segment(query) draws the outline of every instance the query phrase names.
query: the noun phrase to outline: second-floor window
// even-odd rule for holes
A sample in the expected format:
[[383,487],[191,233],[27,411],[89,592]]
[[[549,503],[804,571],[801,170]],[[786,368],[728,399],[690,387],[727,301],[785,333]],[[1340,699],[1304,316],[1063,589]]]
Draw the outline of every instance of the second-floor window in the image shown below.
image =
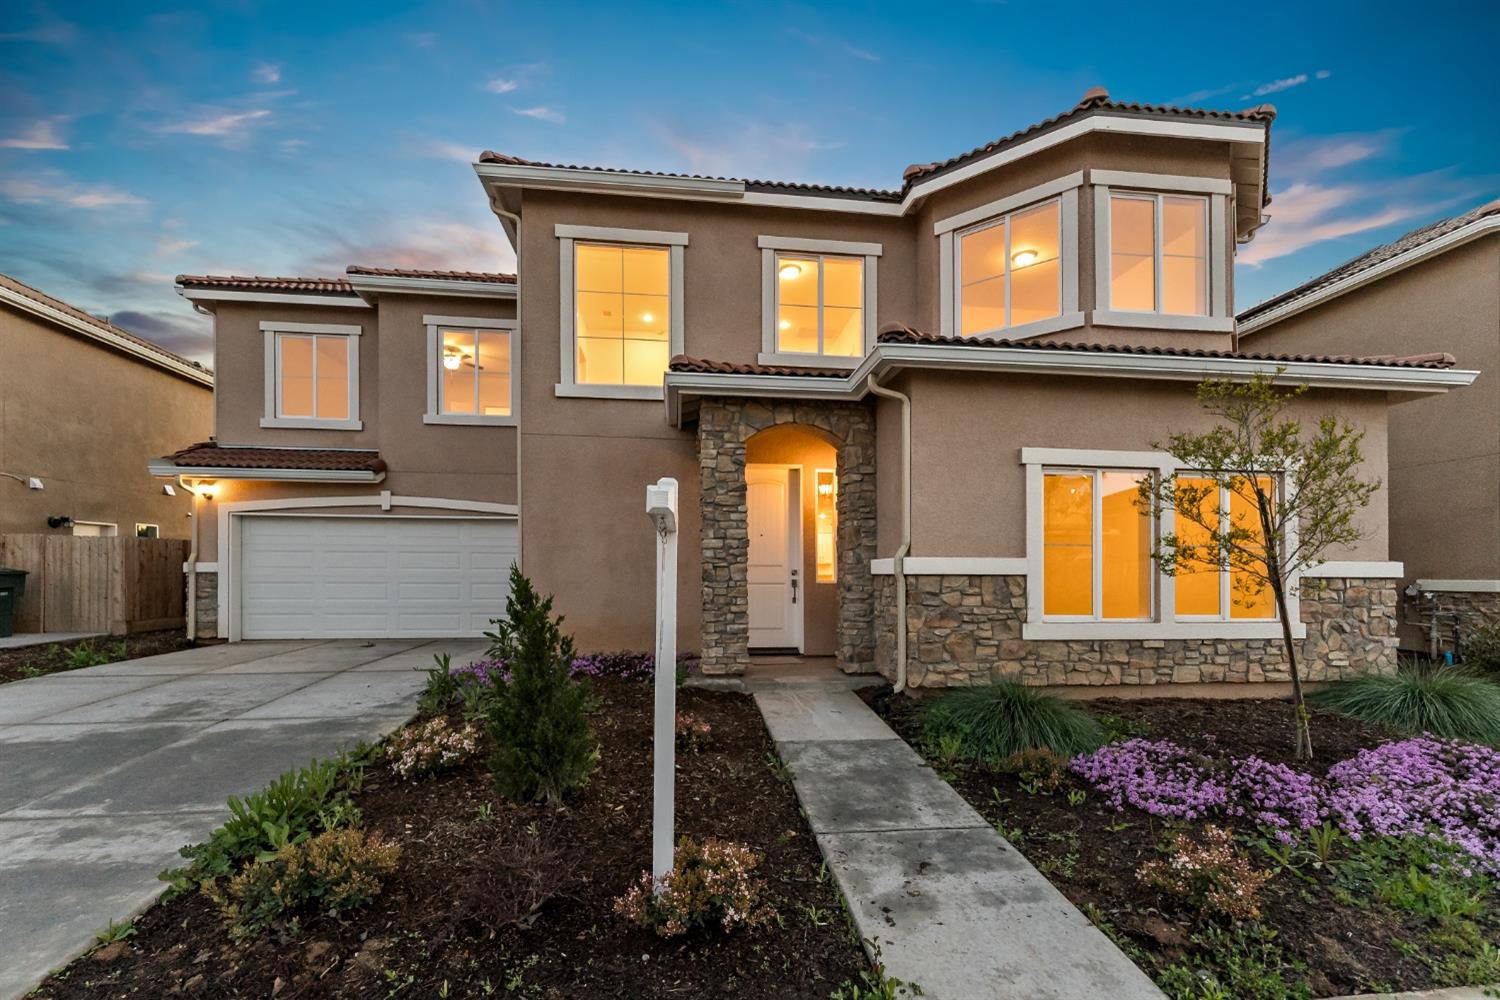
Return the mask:
[[428,332],[428,404],[424,423],[473,424],[514,424],[518,388],[515,320],[436,316],[423,316]]
[[325,429],[358,429],[358,360],[359,326],[263,322],[261,326],[266,338],[266,404],[261,426]]
[[1110,308],[1117,311],[1146,312],[1203,317],[1209,313],[1208,198],[1195,195],[1155,194],[1112,192],[1109,199],[1110,265]]
[[778,253],[776,258],[777,290],[777,352],[782,353],[807,354],[846,358],[861,358],[864,353],[863,284],[863,258],[825,255]]
[[970,336],[1056,317],[1062,314],[1061,231],[1060,201],[1055,201],[988,221],[959,235],[957,243],[961,334]]

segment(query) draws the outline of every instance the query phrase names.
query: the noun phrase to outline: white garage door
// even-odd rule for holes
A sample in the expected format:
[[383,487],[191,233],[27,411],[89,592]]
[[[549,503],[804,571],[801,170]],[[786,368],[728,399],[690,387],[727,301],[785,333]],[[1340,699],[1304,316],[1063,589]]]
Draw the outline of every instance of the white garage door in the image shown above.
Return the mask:
[[240,632],[243,638],[435,637],[479,636],[504,612],[510,566],[517,556],[517,526],[514,520],[450,518],[267,516],[242,516],[239,565]]

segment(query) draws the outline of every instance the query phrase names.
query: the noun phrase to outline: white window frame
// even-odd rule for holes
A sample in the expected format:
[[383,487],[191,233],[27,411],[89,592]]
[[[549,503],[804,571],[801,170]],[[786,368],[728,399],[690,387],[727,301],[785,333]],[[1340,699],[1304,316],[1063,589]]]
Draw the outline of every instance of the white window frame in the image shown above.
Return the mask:
[[[465,425],[516,426],[518,422],[520,391],[518,320],[508,319],[423,315],[427,341],[427,386],[426,407],[423,422],[430,425]],[[442,388],[442,333],[445,329],[476,333],[505,333],[509,342],[510,376],[510,414],[503,416],[468,413],[443,413],[441,408]]]
[[[1096,307],[1091,320],[1095,325],[1203,332],[1233,332],[1235,325],[1228,294],[1228,269],[1231,263],[1227,220],[1233,183],[1226,179],[1110,170],[1091,170],[1089,177],[1094,189]],[[1160,313],[1162,269],[1161,204],[1164,197],[1203,197],[1207,206],[1206,276],[1208,313],[1202,316]],[[1154,242],[1157,311],[1116,310],[1112,307],[1110,202],[1113,195],[1156,199],[1156,230]]]
[[[260,422],[261,428],[287,428],[341,430],[361,430],[363,425],[359,417],[359,365],[361,325],[261,321],[260,326],[264,339],[264,414]],[[282,335],[346,338],[349,410],[347,419],[330,420],[311,417],[287,417],[281,415],[280,340]]]
[[589,384],[576,382],[576,311],[577,305],[575,244],[579,242],[609,245],[648,246],[669,251],[669,358],[685,353],[683,272],[685,249],[689,241],[687,233],[557,224],[553,230],[560,246],[560,380],[553,389],[557,397],[635,400],[663,400],[663,386]]
[[[969,336],[1001,335],[1006,339],[1020,340],[1054,333],[1083,326],[1085,318],[1079,303],[1079,272],[1080,252],[1078,207],[1079,191],[1084,183],[1084,173],[1078,171],[935,222],[932,229],[939,242],[939,329],[942,336],[961,337],[961,237],[1052,201],[1060,204],[1059,254],[1061,290],[1060,315],[1015,326],[1000,327]],[[1007,316],[1010,304],[1007,294]]]
[[[1180,466],[1171,454],[1154,451],[1118,451],[1022,447],[1021,463],[1025,468],[1026,492],[1026,537],[1027,615],[1022,627],[1022,638],[1072,640],[1137,639],[1145,640],[1282,639],[1281,620],[1177,617],[1175,577],[1155,571],[1155,616],[1151,621],[1046,617],[1044,610],[1045,581],[1044,480],[1046,472],[1086,470],[1153,471],[1162,476],[1192,475],[1196,470]],[[1299,575],[1290,579],[1287,601],[1293,639],[1306,638],[1306,627],[1300,617]],[[1155,530],[1157,539],[1175,531],[1175,512],[1165,508],[1159,512]],[[1287,525],[1287,546],[1294,549],[1297,543],[1295,525]]]
[[[1226,565],[1218,569],[1219,581],[1219,613],[1212,615],[1176,615],[1176,620],[1188,622],[1280,622],[1274,615],[1270,618],[1232,618],[1233,602],[1232,569]],[[1230,492],[1227,486],[1220,484],[1218,501],[1220,508],[1220,532],[1228,532],[1230,517]],[[1179,478],[1201,478],[1206,474],[1201,470],[1180,467],[1174,474]],[[1273,478],[1272,487],[1273,498],[1279,494],[1280,484],[1279,479]],[[1175,593],[1173,610],[1175,615]]]
[[[1126,472],[1151,475],[1157,471],[1152,467],[1123,468],[1103,467],[1063,466],[1043,466],[1044,486],[1046,475],[1090,475],[1093,480],[1092,488],[1091,533],[1092,613],[1088,615],[1046,615],[1045,620],[1051,622],[1100,622],[1107,623],[1150,622],[1155,621],[1154,615],[1132,618],[1107,618],[1103,616],[1102,499],[1099,480],[1103,472]],[[1158,608],[1157,599],[1162,574],[1158,571],[1152,573],[1150,604],[1153,609]],[[1043,552],[1043,567],[1046,561]],[[1153,530],[1153,543],[1156,537]]]
[[[135,528],[135,533],[134,537],[141,538],[141,537],[160,538],[160,527],[158,523],[144,522],[136,522],[134,526]],[[143,536],[141,533],[142,528],[154,530],[157,534]]]
[[[878,294],[877,263],[883,252],[883,244],[767,235],[760,235],[757,241],[762,257],[762,345],[756,361],[760,364],[821,367],[854,370],[875,346],[878,328],[877,315]],[[861,357],[831,356],[820,353],[785,352],[778,350],[779,282],[777,278],[777,260],[780,253],[817,258],[819,262],[819,346],[822,342],[823,307],[822,297],[823,275],[822,261],[827,257],[861,259],[863,263],[861,313],[863,332],[863,351]]]
[[99,534],[94,536],[79,536],[83,537],[118,537],[118,525],[113,522],[106,522],[74,519],[70,528],[70,535],[77,535],[77,526],[84,525],[99,528]]

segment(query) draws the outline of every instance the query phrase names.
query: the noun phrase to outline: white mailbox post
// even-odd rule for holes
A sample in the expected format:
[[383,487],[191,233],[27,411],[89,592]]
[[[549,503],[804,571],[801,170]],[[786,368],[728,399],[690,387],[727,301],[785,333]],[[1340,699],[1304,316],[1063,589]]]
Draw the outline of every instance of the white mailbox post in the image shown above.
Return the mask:
[[652,873],[656,883],[673,867],[675,767],[677,555],[678,482],[668,476],[646,488],[646,508],[657,535],[655,681],[653,765],[653,816]]

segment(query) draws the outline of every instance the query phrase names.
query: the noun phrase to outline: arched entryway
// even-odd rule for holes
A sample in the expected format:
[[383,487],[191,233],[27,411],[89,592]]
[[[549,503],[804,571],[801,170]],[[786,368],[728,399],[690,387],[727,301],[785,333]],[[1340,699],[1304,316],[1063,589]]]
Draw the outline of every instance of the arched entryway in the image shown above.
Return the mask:
[[[873,586],[869,568],[875,545],[875,445],[873,411],[864,403],[770,403],[746,400],[704,399],[699,414],[701,541],[704,562],[702,626],[703,671],[710,674],[737,674],[748,666],[751,644],[835,655],[840,669],[858,673],[873,669]],[[822,566],[818,531],[820,481],[832,496],[831,532],[822,539]],[[755,558],[752,565],[752,515],[756,520]],[[784,521],[783,537],[775,537],[777,521]],[[796,569],[795,605],[790,571]],[[777,604],[788,618],[777,619]]]

